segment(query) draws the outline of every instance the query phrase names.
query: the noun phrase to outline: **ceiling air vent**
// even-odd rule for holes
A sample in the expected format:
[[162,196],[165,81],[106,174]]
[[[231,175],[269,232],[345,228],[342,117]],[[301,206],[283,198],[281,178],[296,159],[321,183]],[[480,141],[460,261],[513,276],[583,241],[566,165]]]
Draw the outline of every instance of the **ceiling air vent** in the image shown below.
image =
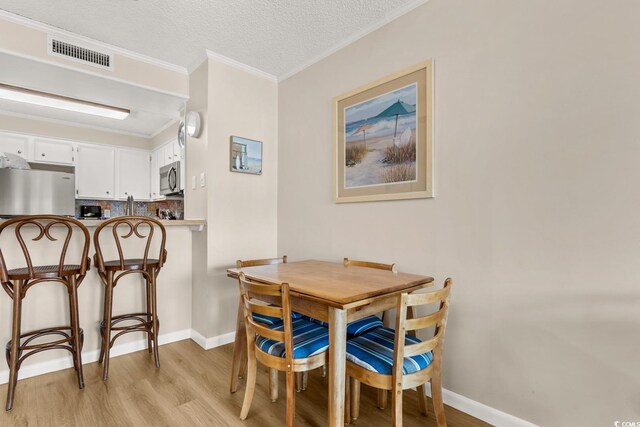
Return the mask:
[[62,57],[103,69],[112,70],[113,68],[113,55],[110,53],[101,52],[97,50],[68,41],[62,40],[56,37],[49,37],[48,44],[48,50],[51,55]]

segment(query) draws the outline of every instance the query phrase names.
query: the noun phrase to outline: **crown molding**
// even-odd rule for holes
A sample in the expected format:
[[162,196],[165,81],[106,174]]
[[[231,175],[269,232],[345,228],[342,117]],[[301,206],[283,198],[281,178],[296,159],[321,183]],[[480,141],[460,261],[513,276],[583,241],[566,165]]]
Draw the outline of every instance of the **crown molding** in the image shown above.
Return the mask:
[[256,68],[220,54],[207,49],[188,67],[189,74],[193,73],[198,68],[207,60],[211,60],[228,65],[232,67],[275,82],[278,81],[277,77],[273,75]]
[[207,59],[211,60],[228,65],[232,67],[271,81],[276,82],[278,81],[277,77],[259,69],[243,63],[220,54],[209,50],[205,50]]
[[421,5],[425,4],[430,0],[414,0],[388,14],[384,18],[361,30],[349,37],[343,40],[316,56],[295,67],[289,71],[282,74],[277,77],[279,83],[289,78],[322,60],[340,50],[362,38],[396,19],[408,13]]
[[180,119],[175,119],[177,120],[172,120],[167,123],[157,130],[147,138],[152,139],[153,139],[167,129],[174,125],[178,124],[180,121]]
[[48,34],[58,35],[71,38],[109,50],[116,54],[130,58],[142,62],[172,71],[184,75],[188,75],[187,68],[144,55],[119,47],[102,42],[68,31],[37,21],[0,9],[0,18],[44,32]]

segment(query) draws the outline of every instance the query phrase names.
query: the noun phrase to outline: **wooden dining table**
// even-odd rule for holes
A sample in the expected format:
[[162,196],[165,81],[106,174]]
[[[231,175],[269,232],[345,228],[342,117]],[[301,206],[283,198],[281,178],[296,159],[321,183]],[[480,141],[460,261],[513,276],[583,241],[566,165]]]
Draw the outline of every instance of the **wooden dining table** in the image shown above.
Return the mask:
[[[347,339],[346,328],[348,323],[395,307],[397,303],[397,294],[415,291],[433,284],[433,277],[402,273],[314,260],[307,260],[271,265],[228,269],[228,277],[237,278],[241,270],[251,280],[266,283],[288,283],[290,288],[291,309],[303,314],[328,323],[329,327],[328,412],[328,425],[333,427],[342,426],[344,422],[345,399],[346,343]],[[234,355],[240,355],[246,343],[242,304],[239,304]],[[232,368],[232,376],[237,380],[240,369],[240,357],[233,357],[236,362]]]

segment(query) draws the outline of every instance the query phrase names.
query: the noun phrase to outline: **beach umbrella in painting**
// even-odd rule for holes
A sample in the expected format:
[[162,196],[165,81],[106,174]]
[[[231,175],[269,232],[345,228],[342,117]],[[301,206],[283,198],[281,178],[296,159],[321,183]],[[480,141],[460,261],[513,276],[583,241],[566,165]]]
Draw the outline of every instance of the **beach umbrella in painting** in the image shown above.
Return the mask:
[[406,114],[415,113],[417,107],[398,100],[392,104],[383,111],[373,118],[383,118],[396,116],[395,117],[394,144],[396,139],[397,133],[398,117]]
[[352,133],[352,135],[356,135],[361,132],[363,133],[363,141],[366,147],[366,131],[371,128],[373,127],[373,125],[366,123],[365,123],[359,127]]

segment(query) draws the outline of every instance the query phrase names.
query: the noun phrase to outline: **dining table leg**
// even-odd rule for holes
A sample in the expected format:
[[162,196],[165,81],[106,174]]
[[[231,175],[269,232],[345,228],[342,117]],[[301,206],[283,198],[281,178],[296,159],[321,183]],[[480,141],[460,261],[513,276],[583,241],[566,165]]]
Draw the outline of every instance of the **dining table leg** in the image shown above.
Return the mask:
[[234,393],[237,391],[239,375],[241,371],[241,365],[244,361],[242,356],[246,345],[246,337],[244,317],[244,308],[242,304],[242,299],[240,299],[237,316],[236,330],[233,354],[230,385],[230,392]]
[[328,403],[328,426],[335,427],[343,426],[344,422],[345,398],[346,351],[346,321],[347,315],[346,310],[332,307],[329,307],[329,380]]

